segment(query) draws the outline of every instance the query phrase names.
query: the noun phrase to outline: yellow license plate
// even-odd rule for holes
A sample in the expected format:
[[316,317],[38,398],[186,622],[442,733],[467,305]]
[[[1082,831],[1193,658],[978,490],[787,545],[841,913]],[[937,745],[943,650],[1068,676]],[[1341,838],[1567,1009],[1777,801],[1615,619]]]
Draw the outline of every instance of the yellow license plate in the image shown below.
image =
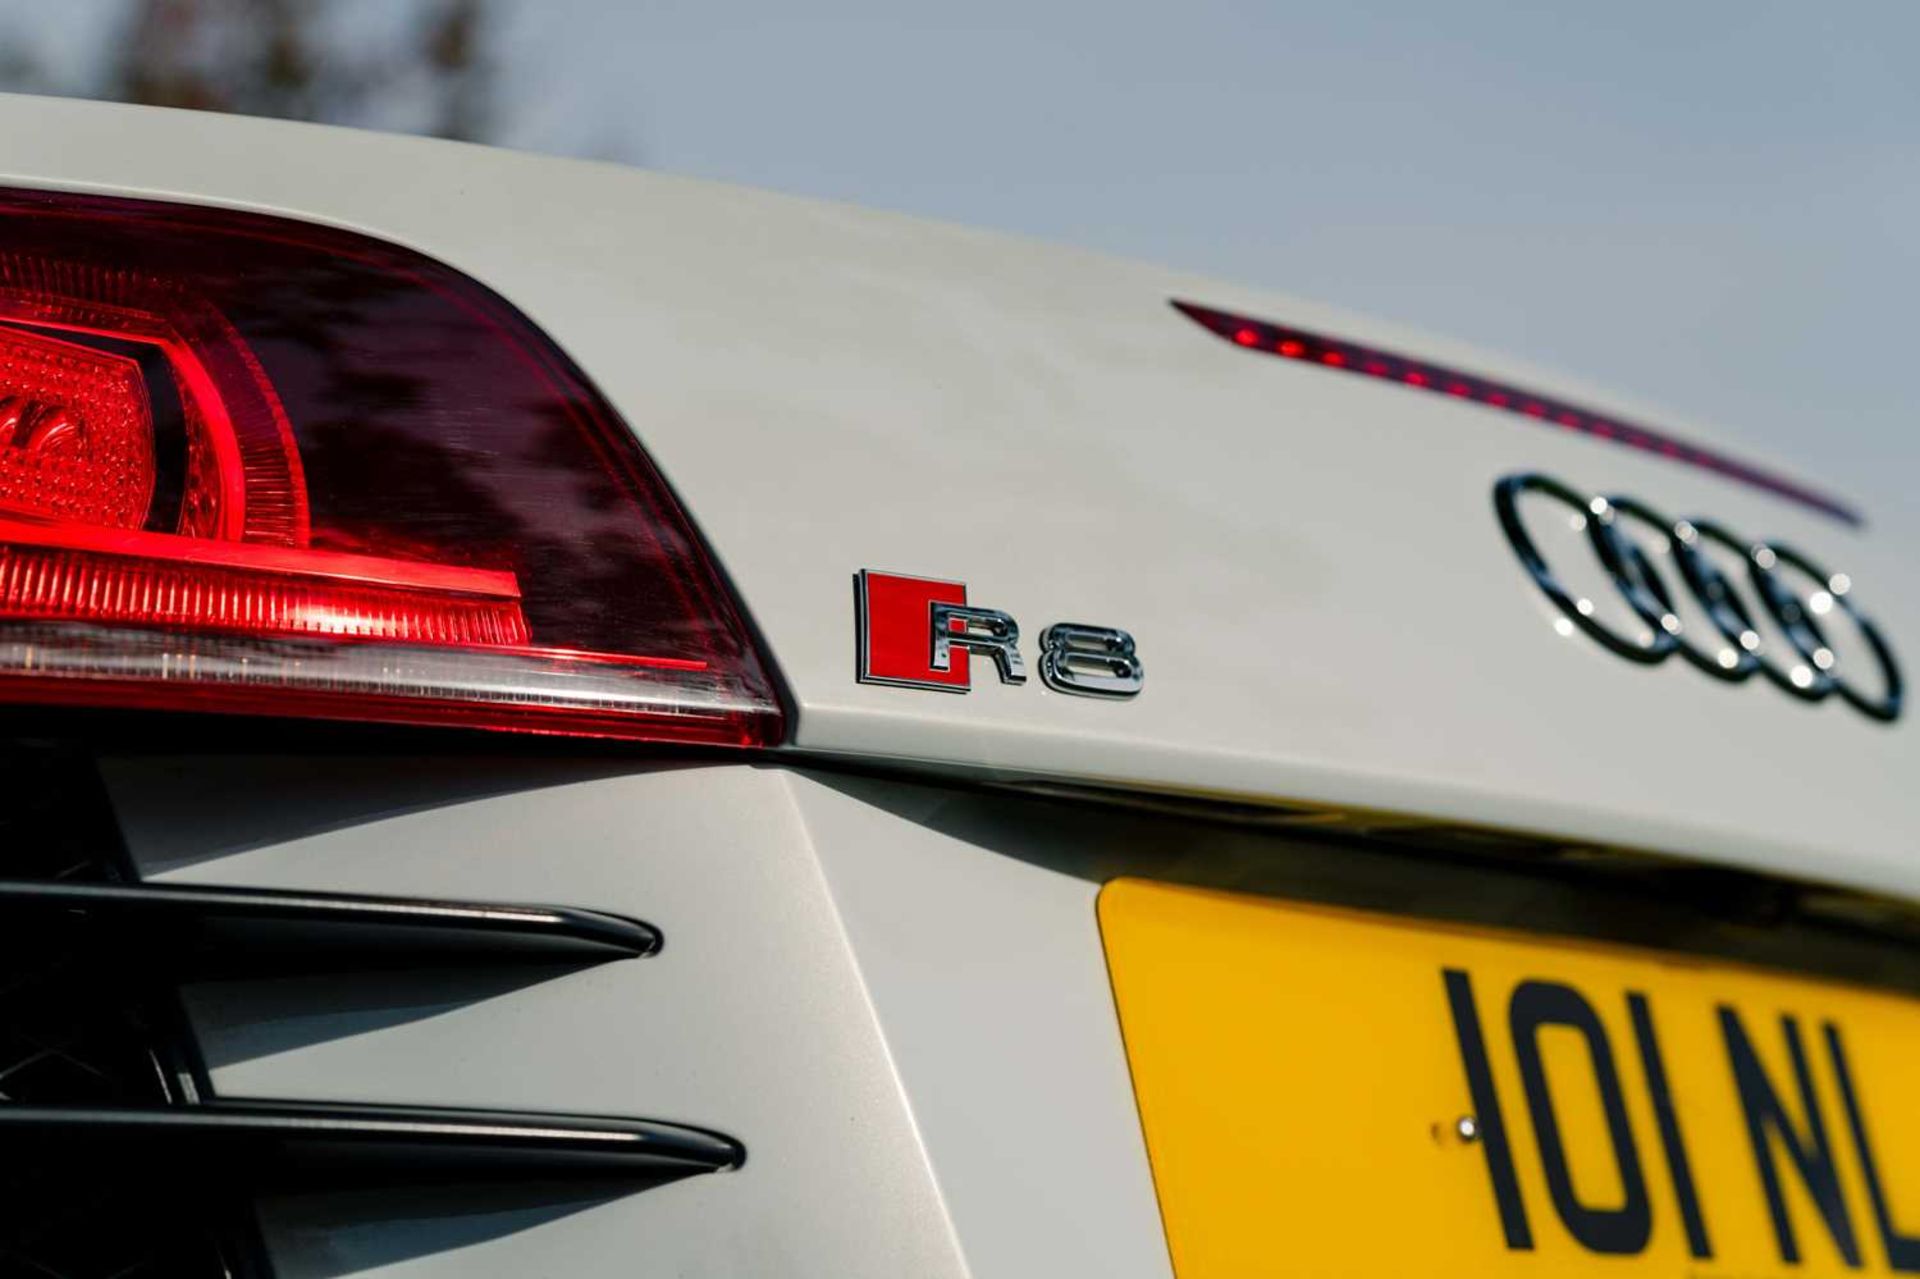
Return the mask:
[[1394,918],[1123,879],[1102,890],[1100,919],[1164,1222],[1179,1279],[1578,1276],[1766,1277],[1920,1273],[1920,1001],[1721,962]]

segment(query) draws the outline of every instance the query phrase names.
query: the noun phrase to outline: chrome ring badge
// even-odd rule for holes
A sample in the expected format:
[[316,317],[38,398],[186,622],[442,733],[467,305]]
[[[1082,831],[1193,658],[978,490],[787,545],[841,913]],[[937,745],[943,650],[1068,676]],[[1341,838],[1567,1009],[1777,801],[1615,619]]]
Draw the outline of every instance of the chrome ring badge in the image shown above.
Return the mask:
[[[1715,679],[1741,684],[1757,673],[1790,696],[1813,703],[1835,695],[1871,719],[1891,723],[1902,713],[1903,681],[1898,663],[1882,632],[1854,601],[1852,579],[1779,542],[1749,540],[1708,519],[1671,519],[1634,498],[1582,493],[1556,479],[1534,472],[1504,476],[1494,487],[1494,506],[1502,528],[1525,569],[1572,626],[1629,661],[1654,666],[1676,654]],[[1522,519],[1518,502],[1531,493],[1567,506],[1584,528],[1586,546],[1629,609],[1647,628],[1644,638],[1625,634],[1598,619],[1593,601],[1575,596],[1555,573]],[[1861,688],[1860,673],[1843,670],[1827,635],[1835,625],[1851,626],[1880,672],[1879,687]],[[1678,583],[1663,577],[1641,537],[1659,539],[1678,570]],[[1697,606],[1707,625],[1685,625],[1675,608],[1683,593]],[[1728,574],[1708,553],[1713,547],[1738,558],[1745,571]],[[1813,591],[1797,592],[1784,575],[1789,570],[1813,581]],[[1767,645],[1758,628],[1764,618],[1786,644]]]

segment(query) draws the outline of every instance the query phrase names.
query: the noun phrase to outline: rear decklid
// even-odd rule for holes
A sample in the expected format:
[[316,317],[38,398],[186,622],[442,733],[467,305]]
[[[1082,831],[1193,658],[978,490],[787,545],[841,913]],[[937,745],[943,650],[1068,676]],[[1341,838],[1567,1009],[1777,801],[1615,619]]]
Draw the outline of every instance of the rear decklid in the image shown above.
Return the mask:
[[[1652,666],[1623,659],[1571,627],[1524,569],[1494,513],[1494,485],[1518,472],[1552,475],[1581,495],[1630,495],[1660,513],[1715,521],[1744,539],[1776,540],[1843,574],[1898,656],[1920,625],[1909,584],[1914,530],[1876,508],[1859,525],[1715,470],[1424,389],[1237,348],[1168,305],[1178,299],[1414,357],[1657,428],[1827,493],[1837,489],[1694,426],[1495,357],[1296,300],[987,234],[613,168],[445,144],[226,118],[13,98],[0,103],[0,181],[15,187],[102,191],[252,208],[352,228],[430,253],[503,293],[569,352],[634,428],[712,545],[780,668],[797,711],[794,744],[812,751],[1197,794],[1401,813],[1666,851],[1910,895],[1920,890],[1909,856],[1917,749],[1909,719],[1878,723],[1832,697],[1813,704],[1760,678],[1722,682],[1676,658]],[[1039,683],[1001,684],[979,663],[967,697],[857,681],[853,574],[865,568],[966,583],[969,602],[1010,613],[1030,636],[1057,621],[1099,624],[1131,633],[1148,676],[1129,700],[1065,697]]]

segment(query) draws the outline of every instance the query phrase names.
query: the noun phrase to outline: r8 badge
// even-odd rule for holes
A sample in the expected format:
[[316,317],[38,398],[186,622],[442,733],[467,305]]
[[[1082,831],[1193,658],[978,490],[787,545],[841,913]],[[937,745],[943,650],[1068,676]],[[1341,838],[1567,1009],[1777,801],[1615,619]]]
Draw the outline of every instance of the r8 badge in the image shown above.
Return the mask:
[[[1002,683],[1020,685],[1027,681],[1017,622],[1001,610],[969,606],[966,584],[862,569],[856,577],[857,677],[860,682],[966,693],[971,689],[971,658],[976,655],[992,662]],[[1055,623],[1040,633],[1038,668],[1043,683],[1059,692],[1091,697],[1128,698],[1139,694],[1145,675],[1131,635],[1120,629],[1076,623]]]

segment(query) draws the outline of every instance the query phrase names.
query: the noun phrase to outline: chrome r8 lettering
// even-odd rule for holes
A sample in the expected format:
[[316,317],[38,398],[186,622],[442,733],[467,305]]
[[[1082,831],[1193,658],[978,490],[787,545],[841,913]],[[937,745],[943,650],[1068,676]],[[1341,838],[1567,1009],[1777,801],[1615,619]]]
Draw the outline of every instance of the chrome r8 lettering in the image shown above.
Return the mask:
[[1137,656],[1133,637],[1120,629],[1073,623],[1056,623],[1041,633],[1040,673],[1046,685],[1058,691],[1082,696],[1105,697],[1132,697],[1141,690],[1145,673]]
[[[976,655],[992,661],[1002,684],[1021,685],[1027,681],[1018,622],[1004,611],[968,604],[966,583],[865,570],[855,576],[857,660],[858,682],[964,693],[971,690],[971,658]],[[1054,691],[1097,699],[1124,700],[1139,695],[1145,676],[1132,634],[1116,628],[1079,623],[1057,623],[1045,628],[1040,637],[1040,672],[1043,682]]]

